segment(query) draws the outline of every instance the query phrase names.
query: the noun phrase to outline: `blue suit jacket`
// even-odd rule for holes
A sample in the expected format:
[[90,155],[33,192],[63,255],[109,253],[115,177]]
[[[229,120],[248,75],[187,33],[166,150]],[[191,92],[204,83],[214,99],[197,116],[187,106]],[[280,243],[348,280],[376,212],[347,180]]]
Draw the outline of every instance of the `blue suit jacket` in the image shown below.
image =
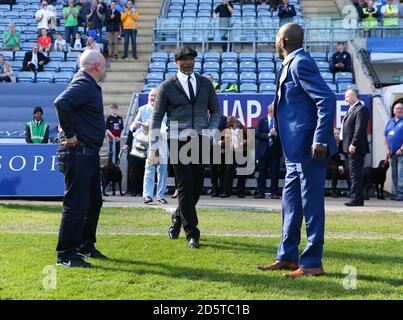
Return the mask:
[[269,149],[268,143],[269,137],[268,138],[269,130],[268,121],[268,117],[263,117],[265,118],[260,119],[257,126],[255,135],[256,139],[256,156],[258,159],[264,157],[267,151],[274,153],[280,157],[281,157],[282,153],[280,139],[278,138],[273,138],[273,143]]
[[[336,108],[336,97],[322,78],[314,60],[304,50],[300,50],[292,59],[289,63],[285,65],[282,72],[287,72],[286,76],[281,83],[278,79],[274,109],[276,122],[285,155],[290,162],[301,163],[312,159],[311,150],[311,146],[313,142],[320,143],[327,143],[328,147],[328,155],[336,154],[337,148],[333,134],[334,120]],[[278,95],[278,87],[281,91],[280,99]]]

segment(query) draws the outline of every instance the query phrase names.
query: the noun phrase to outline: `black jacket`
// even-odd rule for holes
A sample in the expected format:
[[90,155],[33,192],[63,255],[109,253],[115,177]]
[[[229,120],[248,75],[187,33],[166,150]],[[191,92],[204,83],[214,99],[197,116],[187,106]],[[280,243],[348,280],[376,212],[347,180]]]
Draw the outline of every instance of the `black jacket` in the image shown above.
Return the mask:
[[160,89],[151,118],[150,130],[160,129],[163,118],[167,113],[167,125],[169,129],[171,121],[177,121],[179,131],[185,129],[196,129],[200,135],[203,129],[217,129],[221,118],[221,110],[219,106],[216,94],[212,84],[210,80],[195,73],[196,81],[196,99],[193,106],[176,75],[162,83]]
[[296,15],[296,11],[294,6],[289,4],[288,7],[288,11],[286,11],[284,5],[282,4],[278,6],[278,17],[281,19],[290,18],[295,16]]
[[343,148],[343,152],[347,154],[349,147],[351,144],[356,147],[356,153],[363,154],[369,153],[369,147],[367,135],[367,130],[369,118],[369,109],[361,104],[357,104],[351,111],[347,113],[343,121],[343,135],[342,133],[343,141],[342,140]]
[[[46,57],[43,53],[39,52],[37,54],[38,56],[38,71],[42,71],[45,69],[42,67],[50,61],[50,58]],[[32,51],[30,52],[26,52],[24,57],[23,64],[23,69],[26,70],[27,70],[28,66],[28,62],[32,60]],[[45,63],[41,65],[42,64],[39,64],[40,61],[45,61]]]
[[103,108],[102,89],[90,75],[83,71],[79,71],[65,90],[56,98],[55,103],[60,124],[66,137],[70,138],[76,135],[78,140],[82,142],[89,147],[94,149],[98,149],[102,146],[106,131]]
[[108,9],[106,13],[106,22],[105,20],[106,30],[108,32],[115,32],[119,31],[119,29],[121,22],[121,16],[120,12],[116,9],[114,14],[115,16],[113,19],[111,18],[112,14],[112,10],[110,9]]
[[269,147],[269,140],[268,133],[269,135],[268,117],[263,117],[265,118],[260,119],[256,128],[256,157],[259,158],[267,156],[266,152],[270,152],[281,158],[282,153],[282,149],[280,141],[279,136],[272,138],[273,144]]

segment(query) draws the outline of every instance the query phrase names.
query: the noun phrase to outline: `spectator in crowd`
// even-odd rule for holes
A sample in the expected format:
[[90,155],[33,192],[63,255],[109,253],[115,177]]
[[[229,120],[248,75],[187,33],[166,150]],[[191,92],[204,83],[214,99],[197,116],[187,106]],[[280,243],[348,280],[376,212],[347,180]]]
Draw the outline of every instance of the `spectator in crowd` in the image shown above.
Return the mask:
[[39,106],[35,107],[33,112],[34,116],[33,120],[27,123],[25,127],[25,139],[27,143],[34,144],[47,144],[49,137],[49,125],[44,122],[43,117],[43,109]]
[[69,0],[68,3],[68,7],[63,8],[62,12],[63,18],[65,21],[65,39],[67,43],[72,44],[74,40],[74,36],[78,30],[78,23],[79,9],[75,4],[74,0]]
[[[228,120],[226,116],[222,115],[217,129],[218,129],[220,133],[220,138],[217,142],[216,137],[214,137],[213,142],[213,146],[211,150],[210,175],[212,188],[211,191],[211,197],[218,197],[222,194],[224,194],[225,178],[225,168],[226,170],[225,161],[224,138],[221,134],[227,127],[227,120]],[[216,147],[220,148],[219,149],[220,155],[220,161],[218,164],[214,159],[214,152]]]
[[16,31],[14,23],[10,23],[8,27],[9,29],[3,33],[2,37],[3,41],[3,45],[2,50],[5,51],[13,51],[15,52],[20,50],[20,46],[21,34],[20,32]]
[[256,155],[259,166],[259,176],[257,180],[257,193],[255,198],[265,198],[265,194],[267,174],[268,169],[270,168],[271,182],[271,199],[278,199],[278,179],[280,164],[280,160],[282,153],[281,145],[275,125],[275,121],[273,111],[273,105],[271,104],[268,108],[268,116],[261,119],[258,124],[256,130],[256,141],[257,139]]
[[239,91],[237,83],[227,83],[226,86],[222,86],[221,88],[221,92],[226,93],[238,93]]
[[[118,163],[119,156],[120,150],[120,139],[123,129],[123,119],[118,113],[118,104],[112,104],[110,108],[111,115],[106,119],[106,133],[108,138],[109,154],[109,162],[112,162],[114,152],[115,150],[115,158],[114,163]],[[114,144],[115,142],[115,148]]]
[[87,16],[90,14],[91,10],[91,3],[87,0],[79,0],[78,4],[77,2],[77,6],[79,9],[78,21],[78,25],[84,28],[84,32],[86,32],[87,24]]
[[128,54],[129,42],[131,38],[132,45],[132,55],[134,59],[137,59],[136,39],[138,24],[138,13],[137,9],[133,7],[133,4],[131,0],[129,0],[126,2],[127,7],[122,14],[121,18],[125,40],[124,47],[124,54],[121,59],[127,58]]
[[133,196],[143,196],[143,186],[145,167],[145,163],[147,154],[143,157],[140,153],[136,152],[136,148],[137,142],[136,137],[137,133],[135,126],[135,121],[130,126],[127,140],[125,144],[122,149],[127,152],[128,170],[128,187],[127,191]]
[[399,10],[399,18],[401,18],[402,20],[403,16],[403,0],[400,0],[399,7],[398,6]]
[[338,152],[333,155],[330,159],[327,172],[327,176],[330,176],[332,183],[332,188],[331,195],[336,198],[338,196],[337,191],[337,186],[338,180],[344,177],[349,187],[350,187],[350,183],[349,176],[347,173],[345,154],[343,152],[342,148],[342,144],[340,140],[340,129],[336,128],[334,130],[334,134],[336,142],[338,148]]
[[[393,0],[387,0],[387,4],[386,4],[381,8],[381,12],[383,17],[383,25],[385,28],[392,27],[398,27],[399,25],[399,10],[398,6],[393,3]],[[398,30],[386,30],[386,34],[391,36],[395,35]]]
[[116,0],[115,3],[116,1],[116,6],[119,12],[122,13],[123,13],[124,9],[126,6],[127,0]]
[[283,3],[278,6],[278,16],[280,19],[280,25],[282,25],[286,23],[291,22],[293,21],[293,17],[296,16],[296,11],[294,5],[290,5],[289,2],[289,0],[283,0]]
[[224,134],[224,143],[226,150],[230,150],[233,156],[232,163],[228,164],[228,162],[225,167],[224,192],[220,197],[223,198],[230,197],[232,193],[232,188],[234,177],[237,176],[238,179],[236,189],[237,196],[240,198],[245,198],[245,193],[246,175],[236,175],[236,170],[240,166],[236,161],[240,153],[244,154],[247,148],[247,129],[240,121],[240,120],[233,116],[229,116],[227,122],[227,128]]
[[282,2],[282,0],[269,0],[267,1],[271,9],[272,12],[277,11],[278,7]]
[[31,71],[35,73],[35,74],[38,72],[42,72],[43,70],[44,65],[48,63],[51,59],[47,57],[41,52],[39,52],[39,47],[36,43],[33,47],[31,52],[26,52],[24,57],[22,70],[25,71]]
[[87,46],[83,49],[86,50],[94,50],[100,52],[100,48],[98,44],[93,37],[89,36],[87,39]]
[[100,43],[101,41],[101,36],[98,29],[93,22],[88,22],[87,37],[92,37],[96,42]]
[[57,37],[55,41],[54,42],[54,50],[57,52],[65,52],[67,51],[67,47],[65,39],[63,39],[63,36],[61,32],[57,33]]
[[42,29],[42,34],[39,38],[38,36],[38,41],[39,51],[48,55],[51,50],[52,43],[52,39],[49,35],[48,37],[48,32],[46,29]]
[[6,61],[5,60],[3,55],[1,53],[0,56],[0,82],[14,82],[16,81],[15,76],[15,74],[10,63]]
[[359,14],[362,10],[362,9],[367,7],[367,4],[366,0],[358,0],[354,2],[354,4],[357,9],[357,10]]
[[72,46],[72,50],[77,51],[81,51],[83,50],[85,46],[84,39],[82,37],[80,32],[77,32],[75,35],[75,39]]
[[109,8],[106,13],[106,30],[108,33],[108,55],[111,59],[113,57],[118,58],[118,48],[119,50],[118,42],[118,38],[120,30],[121,22],[121,13],[117,10],[115,1],[112,1]]
[[214,78],[212,74],[206,74],[205,77],[210,80],[214,88],[216,93],[219,93],[220,91],[220,87],[219,83],[214,80]]
[[[219,27],[222,28],[229,28],[230,26],[230,21],[232,16],[233,10],[234,12],[233,5],[227,0],[222,0],[222,1],[215,9],[213,13],[213,17],[215,18],[219,17]],[[220,31],[222,41],[226,41],[228,32],[226,29]],[[224,52],[225,52],[229,49],[225,43],[222,47]]]
[[[374,6],[374,2],[372,1],[368,1],[368,5],[366,8],[362,8],[362,9],[359,13],[360,17],[362,20],[362,26],[364,27],[364,31],[366,31],[366,36],[369,37],[372,35],[376,35],[372,34],[370,29],[376,29],[378,25],[378,19],[380,15],[379,14],[378,9]],[[372,30],[376,32],[376,30]]]
[[102,36],[102,29],[103,23],[105,19],[105,14],[104,9],[102,4],[100,4],[98,0],[92,0],[92,4],[91,7],[90,12],[87,16],[87,25],[89,29],[89,23],[91,22],[93,23],[95,28],[98,29],[99,34],[100,36],[100,40],[96,42],[101,42]]
[[[157,170],[157,192],[156,190],[157,201],[162,204],[168,204],[165,198],[165,194],[167,185],[168,161],[168,152],[167,133],[166,118],[165,116],[161,128],[161,136],[162,140],[159,146],[158,152],[159,154],[159,160],[158,164],[152,164],[148,159],[146,160],[143,189],[143,195],[144,203],[149,203],[153,202],[153,198],[155,182],[155,174]],[[149,92],[148,99],[148,103],[140,107],[134,121],[135,123],[136,130],[141,130],[148,138],[149,125],[150,119],[155,103],[158,92],[158,88],[154,88]]]
[[392,177],[392,192],[395,196],[394,199],[398,201],[403,201],[403,100],[401,99],[393,103],[393,115],[387,124],[384,132],[385,138],[385,143],[387,154],[390,159],[391,163]]
[[343,72],[351,72],[351,57],[350,53],[345,50],[345,47],[344,42],[338,42],[337,46],[337,50],[332,56],[330,62],[330,70],[332,73]]
[[38,34],[41,35],[42,29],[46,29],[51,33],[55,30],[56,26],[56,13],[48,8],[48,3],[46,0],[42,2],[42,9],[38,10],[35,15],[35,21],[38,22]]
[[358,97],[358,94],[356,90],[348,89],[345,94],[345,100],[349,106],[349,110],[344,117],[342,123],[341,137],[343,148],[343,152],[348,155],[348,160],[349,174],[351,181],[350,197],[352,198],[350,202],[345,203],[346,206],[364,206],[363,185],[363,173],[364,161],[366,153],[369,153],[369,147],[367,135],[367,130],[369,118],[369,112],[368,108],[362,105]]

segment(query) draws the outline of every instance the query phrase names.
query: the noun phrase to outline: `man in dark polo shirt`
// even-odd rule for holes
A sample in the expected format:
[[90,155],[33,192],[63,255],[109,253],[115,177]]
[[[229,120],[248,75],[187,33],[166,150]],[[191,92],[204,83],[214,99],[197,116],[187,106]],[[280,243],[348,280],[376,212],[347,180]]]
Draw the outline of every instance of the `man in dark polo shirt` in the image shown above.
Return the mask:
[[101,88],[97,83],[105,77],[105,58],[96,50],[85,50],[80,57],[80,70],[65,90],[56,98],[55,103],[62,132],[60,134],[60,145],[58,149],[58,166],[64,177],[65,192],[63,202],[62,217],[57,248],[58,255],[57,260],[57,265],[62,265],[66,267],[91,267],[91,264],[86,262],[83,258],[95,258],[104,259],[108,258],[95,248],[97,224],[102,203],[102,197],[100,183],[100,175],[99,152],[105,136],[105,125],[103,109],[102,92]]
[[[213,13],[213,17],[215,18],[219,17],[219,27],[222,28],[228,28],[231,26],[230,22],[233,11],[234,11],[233,6],[228,0],[222,0],[221,4],[218,5],[215,9]],[[227,40],[227,34],[228,32],[224,29],[220,30],[221,38],[223,41]],[[226,44],[223,44],[223,51],[225,52],[230,49],[229,48],[228,49]]]

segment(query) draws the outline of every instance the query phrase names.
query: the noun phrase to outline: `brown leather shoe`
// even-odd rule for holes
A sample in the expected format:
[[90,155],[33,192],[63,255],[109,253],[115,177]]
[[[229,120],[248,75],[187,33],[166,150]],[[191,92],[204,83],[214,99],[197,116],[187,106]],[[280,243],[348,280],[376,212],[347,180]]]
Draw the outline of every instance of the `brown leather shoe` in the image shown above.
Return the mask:
[[322,266],[315,268],[300,268],[290,273],[285,274],[283,275],[287,278],[296,278],[310,276],[319,276],[324,275],[324,271]]
[[275,263],[265,265],[261,265],[257,266],[257,269],[264,271],[286,270],[296,270],[300,267],[299,266],[298,262],[278,261],[273,262]]

